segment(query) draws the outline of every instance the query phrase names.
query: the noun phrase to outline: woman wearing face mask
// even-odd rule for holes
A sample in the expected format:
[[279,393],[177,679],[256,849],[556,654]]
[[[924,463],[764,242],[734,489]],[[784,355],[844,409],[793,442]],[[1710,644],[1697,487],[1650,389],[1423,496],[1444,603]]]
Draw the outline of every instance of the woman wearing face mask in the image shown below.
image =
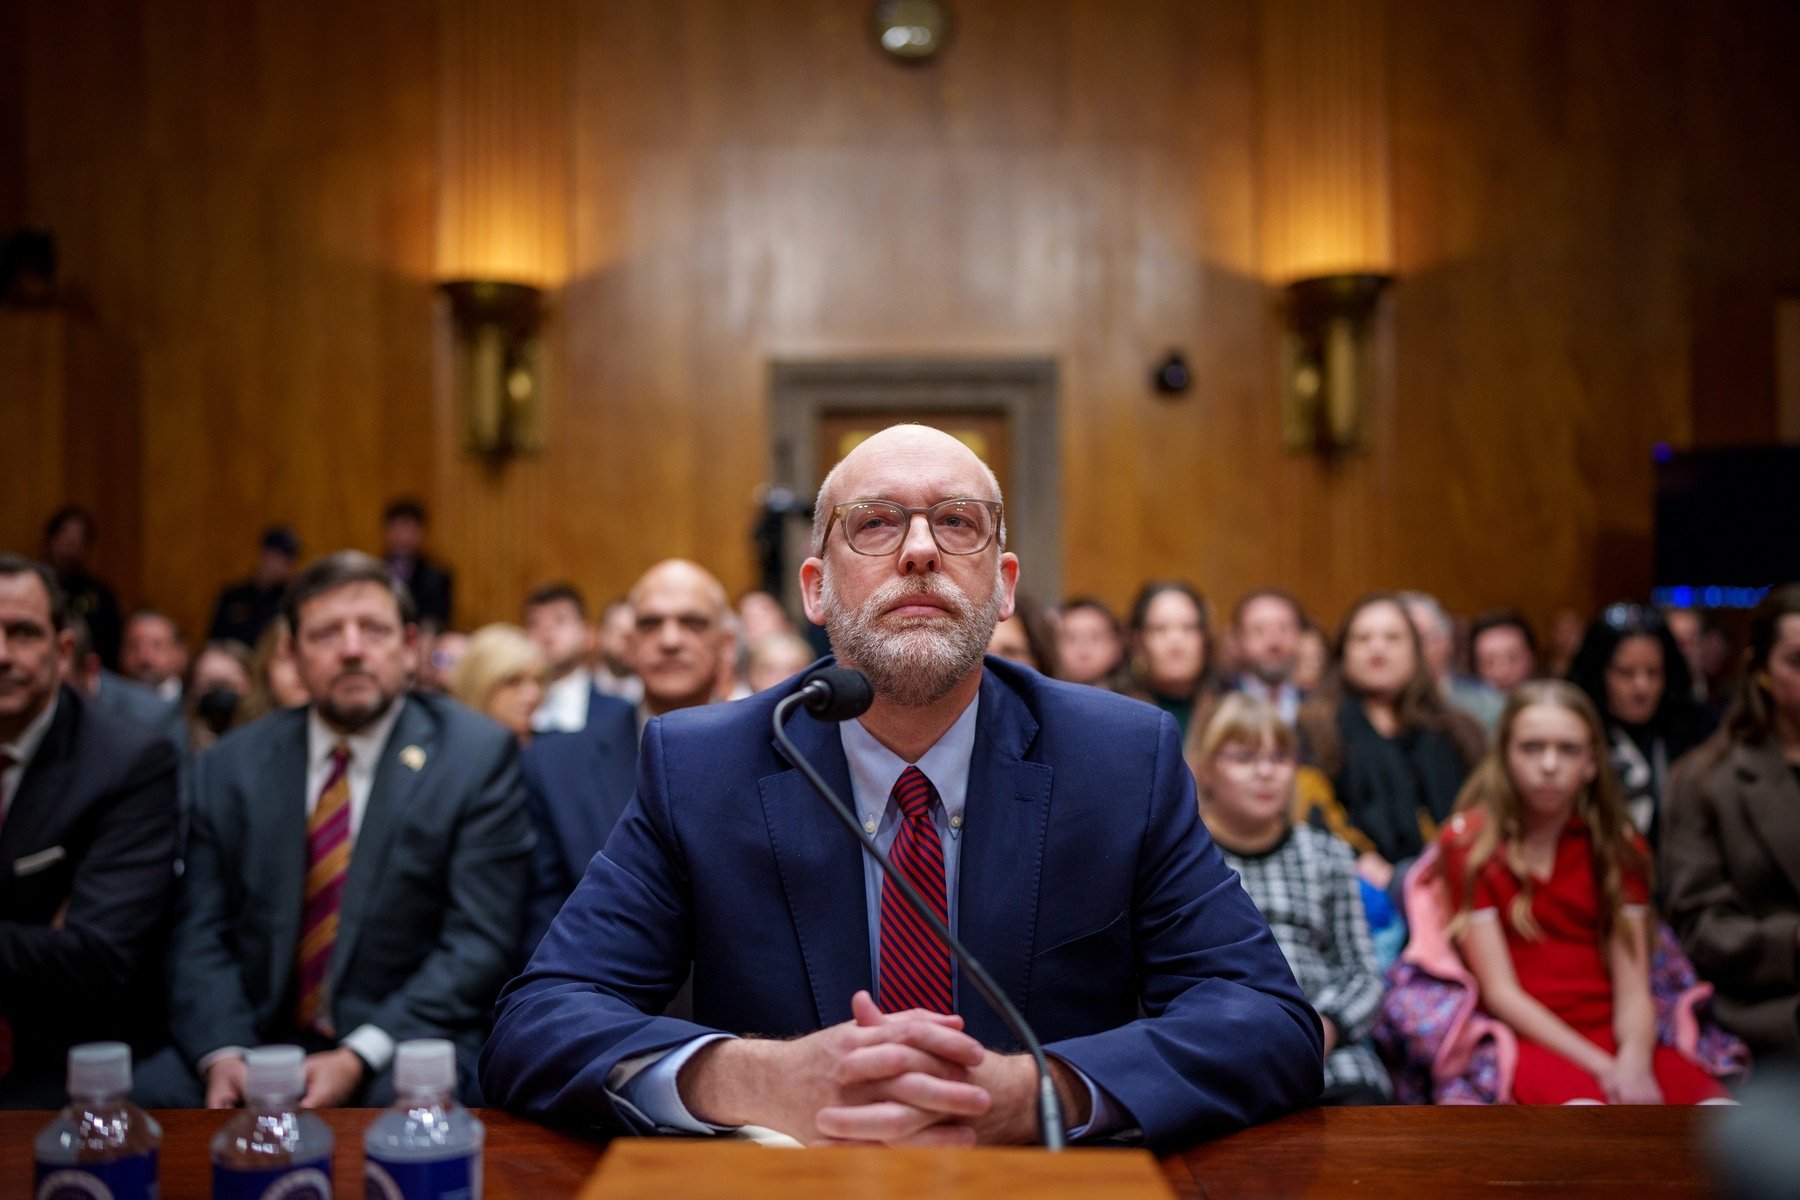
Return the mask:
[[1204,712],[1196,722],[1196,709],[1204,709],[1221,691],[1212,671],[1212,640],[1205,600],[1193,586],[1181,581],[1158,581],[1143,586],[1132,606],[1129,624],[1133,697],[1154,703],[1175,718],[1184,738],[1193,724],[1204,724]]
[[1374,887],[1387,892],[1398,910],[1404,874],[1452,810],[1457,793],[1483,749],[1483,734],[1472,719],[1448,707],[1427,671],[1416,632],[1398,595],[1374,592],[1352,606],[1341,625],[1326,674],[1314,698],[1303,705],[1297,722],[1310,758],[1332,780],[1333,801],[1313,810],[1312,820],[1344,838],[1358,852],[1357,872]]
[[1679,764],[1673,772],[1660,855],[1668,916],[1702,976],[1714,985],[1717,1017],[1760,1055],[1800,1053],[1800,583],[1772,590],[1752,617],[1747,668],[1721,733]]
[[1608,741],[1608,755],[1634,826],[1655,847],[1660,841],[1661,814],[1670,765],[1703,738],[1701,715],[1693,700],[1689,670],[1665,621],[1655,610],[1629,604],[1613,604],[1589,626],[1569,668],[1568,679],[1583,689],[1601,714]]
[[198,753],[211,747],[222,734],[238,723],[243,702],[252,691],[252,669],[249,653],[237,642],[216,641],[208,643],[194,661],[186,690],[188,743],[191,752]]

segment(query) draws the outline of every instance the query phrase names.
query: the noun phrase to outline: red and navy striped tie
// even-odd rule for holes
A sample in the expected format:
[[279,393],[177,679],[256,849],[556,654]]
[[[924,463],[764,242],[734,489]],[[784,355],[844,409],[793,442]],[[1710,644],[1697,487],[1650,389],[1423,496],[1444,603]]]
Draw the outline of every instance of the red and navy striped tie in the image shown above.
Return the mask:
[[[950,955],[945,945],[908,906],[897,888],[883,887],[880,914],[880,1007],[887,1013],[919,1008],[945,1013],[953,1012]],[[904,817],[888,857],[897,871],[913,884],[935,915],[948,926],[944,857],[941,839],[929,812],[937,794],[929,780],[915,766],[907,766],[894,787],[893,796]]]

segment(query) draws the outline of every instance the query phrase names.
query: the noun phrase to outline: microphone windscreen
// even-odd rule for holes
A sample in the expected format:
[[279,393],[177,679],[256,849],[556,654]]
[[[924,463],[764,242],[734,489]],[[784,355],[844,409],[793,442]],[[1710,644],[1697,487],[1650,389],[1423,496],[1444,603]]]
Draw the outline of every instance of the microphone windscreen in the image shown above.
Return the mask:
[[871,684],[865,675],[853,669],[840,667],[828,667],[812,672],[803,683],[803,690],[806,694],[805,706],[809,713],[825,721],[839,722],[859,716],[868,710],[874,698]]

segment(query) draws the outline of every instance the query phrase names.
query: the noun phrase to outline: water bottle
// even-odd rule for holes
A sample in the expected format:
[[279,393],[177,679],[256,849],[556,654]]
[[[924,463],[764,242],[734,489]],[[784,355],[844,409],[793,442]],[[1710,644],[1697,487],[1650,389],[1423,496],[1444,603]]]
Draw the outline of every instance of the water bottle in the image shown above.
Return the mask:
[[216,1134],[211,1143],[214,1200],[332,1200],[331,1167],[333,1135],[316,1114],[296,1108],[304,1092],[304,1054],[298,1046],[259,1047],[246,1053],[245,1107]]
[[482,1122],[455,1101],[456,1061],[453,1043],[442,1039],[421,1039],[400,1042],[394,1060],[395,1103],[374,1122],[365,1135],[367,1200],[480,1200],[482,1189],[482,1151],[485,1134]]
[[158,1193],[158,1155],[163,1132],[157,1122],[128,1099],[132,1081],[131,1052],[124,1043],[106,1042],[74,1046],[68,1054],[67,1086],[70,1102],[34,1141],[35,1200],[156,1200]]

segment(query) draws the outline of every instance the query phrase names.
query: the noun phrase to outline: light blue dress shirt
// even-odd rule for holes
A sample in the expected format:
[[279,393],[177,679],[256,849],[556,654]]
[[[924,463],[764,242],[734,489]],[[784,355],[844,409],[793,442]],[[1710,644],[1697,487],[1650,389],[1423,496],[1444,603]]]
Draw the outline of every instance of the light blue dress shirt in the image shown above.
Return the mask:
[[[880,743],[858,720],[845,721],[838,727],[852,782],[852,803],[862,826],[885,855],[890,851],[904,817],[891,792],[906,767],[915,764],[936,789],[937,799],[930,811],[942,841],[950,930],[958,934],[960,843],[980,698],[976,698],[931,748],[911,765]],[[674,1131],[697,1134],[728,1132],[729,1127],[711,1125],[695,1118],[680,1100],[676,1079],[682,1066],[704,1045],[734,1035],[717,1033],[700,1036],[649,1062],[621,1063],[608,1079],[608,1090],[659,1126]],[[862,853],[871,976],[879,995],[880,913],[884,874],[870,856]],[[1129,1121],[1107,1094],[1082,1075],[1090,1094],[1092,1116],[1084,1128],[1068,1131],[1071,1138],[1117,1130]],[[959,971],[952,957],[953,990]]]

